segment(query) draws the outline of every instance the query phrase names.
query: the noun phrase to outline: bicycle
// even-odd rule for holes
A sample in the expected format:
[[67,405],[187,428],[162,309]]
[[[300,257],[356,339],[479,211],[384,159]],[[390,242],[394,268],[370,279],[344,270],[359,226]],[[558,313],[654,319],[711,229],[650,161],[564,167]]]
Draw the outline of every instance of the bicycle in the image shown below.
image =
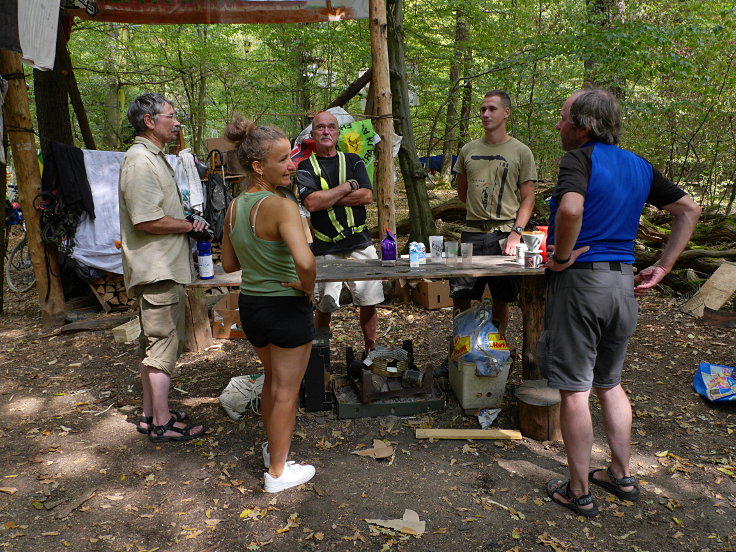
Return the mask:
[[19,203],[6,203],[5,229],[6,241],[6,248],[11,234],[12,227],[20,227],[22,231],[20,238],[7,255],[5,270],[6,281],[11,291],[21,293],[29,291],[35,285],[35,276],[31,260],[25,223]]

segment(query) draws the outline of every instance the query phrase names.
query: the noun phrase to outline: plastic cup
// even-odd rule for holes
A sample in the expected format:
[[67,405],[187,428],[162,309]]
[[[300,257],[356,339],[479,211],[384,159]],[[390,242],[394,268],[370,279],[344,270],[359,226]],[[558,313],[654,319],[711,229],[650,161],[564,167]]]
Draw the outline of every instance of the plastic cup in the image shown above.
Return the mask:
[[444,243],[447,264],[452,266],[457,265],[458,253],[458,242],[454,241],[449,241]]
[[527,247],[525,243],[520,243],[516,245],[516,260],[519,265],[524,266],[524,253],[527,249]]
[[462,267],[472,267],[473,253],[473,243],[462,243],[461,247]]
[[431,263],[441,263],[442,261],[443,244],[444,240],[443,236],[430,236],[429,239],[431,259]]

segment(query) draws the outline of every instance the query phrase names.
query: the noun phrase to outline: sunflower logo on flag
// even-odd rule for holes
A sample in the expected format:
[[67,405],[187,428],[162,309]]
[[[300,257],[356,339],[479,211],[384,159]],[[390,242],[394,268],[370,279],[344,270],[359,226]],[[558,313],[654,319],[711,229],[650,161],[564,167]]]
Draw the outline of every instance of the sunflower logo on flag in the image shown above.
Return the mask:
[[347,153],[354,153],[361,157],[362,157],[365,144],[364,141],[359,133],[355,131],[350,131],[342,134],[341,139],[343,143],[343,151]]
[[375,133],[372,127],[370,120],[363,120],[344,125],[340,127],[341,132],[338,144],[338,149],[344,153],[349,153],[356,154],[364,163],[371,182],[373,181],[374,143],[374,139]]

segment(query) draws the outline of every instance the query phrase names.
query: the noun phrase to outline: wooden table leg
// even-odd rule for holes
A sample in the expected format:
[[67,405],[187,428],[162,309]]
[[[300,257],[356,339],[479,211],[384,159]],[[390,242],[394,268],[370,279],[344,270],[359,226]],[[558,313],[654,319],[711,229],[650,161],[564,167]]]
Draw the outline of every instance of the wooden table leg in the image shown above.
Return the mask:
[[205,290],[201,288],[190,287],[186,287],[186,333],[184,350],[191,352],[200,352],[214,343],[209,318],[207,303],[205,297]]
[[535,380],[543,378],[537,364],[536,351],[537,343],[543,328],[546,290],[545,278],[541,276],[522,277],[522,283],[519,300],[519,305],[522,312],[523,335],[522,352],[522,376],[524,380]]

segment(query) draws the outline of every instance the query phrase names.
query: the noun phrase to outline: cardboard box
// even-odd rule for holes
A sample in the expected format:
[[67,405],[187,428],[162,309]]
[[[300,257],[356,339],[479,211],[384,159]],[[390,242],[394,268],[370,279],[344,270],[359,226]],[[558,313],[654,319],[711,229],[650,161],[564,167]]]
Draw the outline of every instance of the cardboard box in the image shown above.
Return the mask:
[[447,307],[452,307],[453,304],[449,294],[450,290],[449,281],[445,280],[438,281],[420,281],[411,293],[412,298],[417,304],[421,305],[427,309],[432,310]]
[[511,359],[504,364],[500,373],[495,376],[477,376],[475,364],[459,361],[450,361],[449,372],[450,385],[461,406],[467,413],[479,409],[497,407],[503,398],[511,364]]
[[214,338],[225,339],[241,339],[245,337],[244,333],[240,326],[240,318],[238,306],[238,299],[239,291],[234,291],[227,294],[214,305],[212,317],[212,333]]
[[216,149],[223,153],[223,157],[227,151],[235,150],[235,144],[229,140],[223,137],[215,138],[207,139],[207,146],[208,152]]

